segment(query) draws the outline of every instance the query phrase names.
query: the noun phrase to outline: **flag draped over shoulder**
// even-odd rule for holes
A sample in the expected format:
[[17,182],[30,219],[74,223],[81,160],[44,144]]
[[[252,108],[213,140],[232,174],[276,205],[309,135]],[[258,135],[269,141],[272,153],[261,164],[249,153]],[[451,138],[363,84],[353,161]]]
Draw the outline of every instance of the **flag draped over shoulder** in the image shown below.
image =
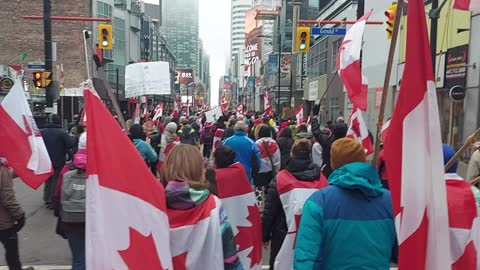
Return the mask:
[[41,134],[35,122],[23,90],[21,82],[17,80],[14,85],[0,105],[0,155],[8,160],[8,165],[12,167],[17,175],[29,186],[36,189],[48,179],[53,174],[53,170],[51,161]]
[[222,202],[225,212],[228,217],[231,224],[234,235],[239,257],[244,269],[260,269],[262,258],[262,244],[261,225],[260,212],[256,202],[255,194],[249,182],[243,166],[239,163],[236,163],[227,168],[216,170],[216,175],[218,195]]
[[87,171],[86,234],[86,259],[87,269],[103,270],[120,269],[172,269],[170,247],[169,223],[166,211],[165,195],[163,187],[160,183],[152,174],[135,147],[121,129],[100,99],[90,83],[84,83],[84,94],[86,106],[86,112],[89,116],[87,124],[88,160]]
[[389,172],[389,180],[396,223],[399,246],[399,270],[435,270],[450,269],[450,248],[446,188],[442,181],[444,174],[440,124],[436,91],[434,80],[425,13],[423,1],[419,0],[410,0],[408,4],[408,17],[406,55],[405,69],[403,74],[402,87],[388,129],[388,135],[384,143],[385,155],[385,162]]

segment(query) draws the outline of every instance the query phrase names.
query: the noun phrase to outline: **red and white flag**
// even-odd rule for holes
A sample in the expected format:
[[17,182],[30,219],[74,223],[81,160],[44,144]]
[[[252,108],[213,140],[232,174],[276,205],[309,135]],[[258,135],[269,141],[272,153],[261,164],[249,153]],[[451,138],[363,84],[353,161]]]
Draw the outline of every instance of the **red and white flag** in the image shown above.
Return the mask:
[[455,9],[467,11],[471,11],[475,13],[476,13],[480,12],[480,0],[454,0],[453,3],[453,8]]
[[[184,210],[172,209],[167,209],[168,213],[170,225],[170,233],[171,239],[170,244],[173,257],[173,270],[193,270],[216,269],[224,269],[223,247],[220,224],[220,210],[222,206],[221,201],[212,194],[203,203],[191,209]],[[160,269],[158,268],[151,268],[143,267],[137,269]]]
[[388,130],[390,123],[391,120],[389,120],[383,124],[381,130],[380,135],[381,133],[382,142],[385,142],[386,141],[387,133],[388,135]]
[[303,108],[304,108],[302,103],[295,111],[296,118],[297,124],[298,125],[299,125],[305,122]]
[[161,147],[159,154],[159,159],[156,167],[158,171],[160,171],[168,155],[173,149],[176,145],[180,144],[180,141],[178,137],[176,136],[175,142],[169,143],[164,147]]
[[140,112],[141,108],[139,107],[141,107],[139,103],[137,103],[135,109],[134,125],[135,124],[140,124]]
[[445,173],[447,195],[449,223],[451,247],[452,270],[476,270],[480,269],[480,221],[477,210],[476,203],[471,184],[466,181],[455,173]]
[[338,74],[342,79],[348,94],[350,101],[360,109],[366,112],[368,103],[367,97],[368,91],[368,83],[366,77],[362,75],[361,69],[360,58],[363,39],[364,30],[367,20],[373,11],[370,11],[358,20],[347,32],[338,52],[337,60]]
[[369,132],[363,117],[361,110],[354,105],[350,118],[349,127],[347,133],[347,137],[351,138],[360,142],[363,146],[365,150],[367,156],[374,152],[374,148],[369,136]]
[[243,106],[241,103],[239,106],[238,104],[237,110],[237,114],[242,115],[243,115]]
[[446,187],[438,182],[444,175],[442,143],[437,98],[432,65],[424,6],[423,0],[409,0],[408,13],[406,60],[401,89],[388,130],[388,136],[384,142],[385,156],[385,163],[389,172],[389,180],[396,223],[399,246],[399,270],[435,270],[450,269],[450,247]]
[[177,118],[179,117],[179,113],[178,102],[176,96],[174,96],[174,104],[173,108],[172,115],[173,118]]
[[0,155],[8,160],[8,164],[25,183],[34,189],[36,189],[48,179],[53,174],[53,170],[51,161],[41,134],[35,122],[23,90],[21,81],[17,80],[12,88],[6,96],[0,106]]
[[274,264],[274,269],[279,270],[293,270],[293,258],[296,239],[304,204],[309,197],[315,192],[329,185],[328,184],[327,180],[323,174],[320,175],[320,179],[313,181],[298,181],[291,173],[286,170],[282,170],[277,175],[277,189],[285,214],[288,230],[287,234],[283,242]]
[[213,146],[212,150],[211,157],[213,157],[214,152],[221,146],[223,134],[224,134],[224,129],[221,129],[217,128],[214,134],[213,142]]
[[163,116],[164,107],[164,103],[159,103],[155,109],[154,111],[154,115],[153,119],[154,121]]
[[266,92],[265,90],[264,97],[264,102],[265,114],[266,116],[270,116],[272,115],[272,111],[270,101],[270,97],[267,90]]
[[229,167],[216,170],[216,175],[218,195],[222,202],[223,208],[232,226],[233,231],[239,257],[244,269],[260,269],[262,260],[262,234],[260,212],[256,202],[255,194],[249,182],[243,166],[237,162]]
[[222,111],[226,111],[228,107],[228,101],[225,96],[224,96],[221,101],[221,105]]
[[97,95],[90,82],[84,92],[87,114],[91,116],[87,124],[87,153],[88,157],[87,172],[86,233],[86,265],[88,269],[172,269],[170,247],[169,223],[166,211],[166,201],[163,187],[148,168],[135,147],[125,134]]
[[86,111],[84,108],[81,115],[81,122],[82,126],[86,126],[87,124],[87,120]]

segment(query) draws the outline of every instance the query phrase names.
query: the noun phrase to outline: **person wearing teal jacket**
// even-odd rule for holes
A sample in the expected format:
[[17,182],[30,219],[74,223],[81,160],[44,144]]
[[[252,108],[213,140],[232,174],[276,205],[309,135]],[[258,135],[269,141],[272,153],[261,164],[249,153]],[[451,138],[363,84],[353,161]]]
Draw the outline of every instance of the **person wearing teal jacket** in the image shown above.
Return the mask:
[[294,270],[331,270],[364,269],[373,270],[390,269],[390,262],[396,258],[397,249],[395,229],[392,205],[389,191],[383,188],[376,169],[366,162],[365,152],[363,146],[355,140],[346,138],[338,140],[332,144],[331,153],[331,164],[334,171],[329,178],[329,186],[314,193],[305,203],[300,223],[294,255]]

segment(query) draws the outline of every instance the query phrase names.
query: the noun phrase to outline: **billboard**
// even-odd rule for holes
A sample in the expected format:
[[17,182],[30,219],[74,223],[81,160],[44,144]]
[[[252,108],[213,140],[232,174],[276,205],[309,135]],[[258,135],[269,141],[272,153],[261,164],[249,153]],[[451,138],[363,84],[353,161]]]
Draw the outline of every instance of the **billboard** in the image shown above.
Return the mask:
[[450,48],[447,50],[446,61],[445,78],[445,82],[446,88],[450,88],[457,85],[464,87],[466,86],[467,67],[466,66],[468,63],[468,45],[459,46],[454,48]]
[[[291,73],[292,54],[285,54],[281,55],[280,66],[280,87],[290,87]],[[268,77],[269,85],[274,87],[278,87],[278,55],[273,54],[269,56],[268,71]]]
[[178,79],[176,83],[182,85],[187,85],[193,83],[194,81],[193,69],[177,69],[178,77],[177,77]]
[[262,35],[262,21],[257,21],[255,18],[257,10],[265,8],[264,6],[260,5],[252,8],[246,12],[245,17],[245,43],[244,64],[250,66],[252,65],[261,59],[261,54],[262,38],[258,36]]

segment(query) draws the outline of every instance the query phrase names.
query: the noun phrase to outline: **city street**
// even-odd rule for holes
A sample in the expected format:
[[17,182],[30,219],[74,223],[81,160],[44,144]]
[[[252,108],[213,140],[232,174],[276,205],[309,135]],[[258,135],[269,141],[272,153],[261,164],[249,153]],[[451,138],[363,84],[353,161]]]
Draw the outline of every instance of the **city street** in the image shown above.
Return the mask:
[[[14,180],[17,199],[24,209],[27,216],[26,224],[19,234],[19,241],[21,260],[24,266],[37,265],[50,265],[61,266],[70,265],[70,253],[67,241],[63,239],[55,233],[55,228],[57,220],[52,211],[45,207],[43,201],[43,185],[38,190],[34,190],[24,184],[19,178]],[[6,265],[3,246],[0,250],[0,265]],[[70,269],[65,267],[55,268],[49,267],[48,269]]]

